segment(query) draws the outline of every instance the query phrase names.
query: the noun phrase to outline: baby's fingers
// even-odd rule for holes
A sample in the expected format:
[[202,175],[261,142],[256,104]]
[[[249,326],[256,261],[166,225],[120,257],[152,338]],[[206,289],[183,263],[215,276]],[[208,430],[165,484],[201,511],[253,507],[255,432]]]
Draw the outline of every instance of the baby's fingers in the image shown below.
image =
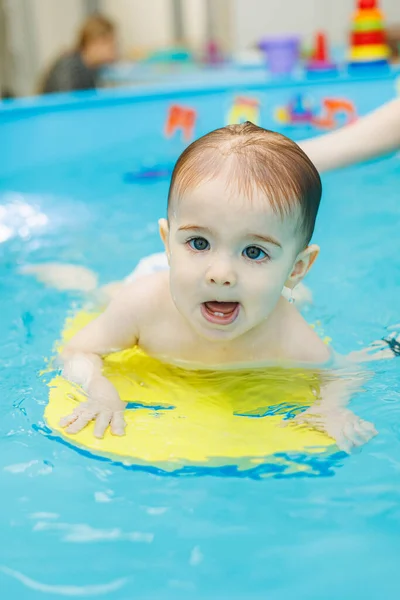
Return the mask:
[[70,425],[75,422],[82,412],[82,407],[83,406],[79,405],[73,410],[73,412],[66,416],[61,418],[59,422],[59,425],[64,428]]
[[356,447],[362,446],[370,438],[367,438],[363,429],[360,421],[350,422],[345,423],[343,428],[343,432],[346,438],[350,440],[351,444]]
[[77,419],[78,415],[74,412],[69,415],[66,416],[61,418],[59,422],[60,427],[64,428],[68,426],[74,422]]
[[75,421],[66,428],[66,432],[70,434],[75,434],[81,431],[88,423],[94,419],[96,415],[96,411],[86,411],[82,412],[76,417]]
[[360,421],[356,422],[346,423],[340,436],[340,441],[337,439],[338,446],[343,450],[349,453],[355,448],[359,447],[365,444],[377,434],[377,432],[373,424],[366,421]]
[[371,434],[371,437],[378,435],[378,431],[375,427],[373,423],[366,421],[364,421],[363,424],[363,429],[370,434]]
[[355,427],[356,430],[359,436],[363,441],[364,444],[377,435],[377,431],[373,424],[367,421],[360,421]]
[[112,417],[112,411],[103,411],[98,414],[96,420],[94,430],[94,436],[97,438],[103,438],[106,430],[111,421]]
[[287,421],[288,425],[293,422],[297,425],[320,430],[324,430],[324,424],[322,418],[318,415],[305,412],[306,413],[301,413],[294,418]]
[[354,448],[354,444],[352,439],[347,436],[344,432],[340,432],[335,436],[335,440],[337,445],[340,450],[346,452],[347,454],[351,454],[351,453]]
[[111,433],[114,435],[121,436],[125,435],[126,422],[125,421],[122,410],[119,412],[115,412],[112,418],[111,423]]

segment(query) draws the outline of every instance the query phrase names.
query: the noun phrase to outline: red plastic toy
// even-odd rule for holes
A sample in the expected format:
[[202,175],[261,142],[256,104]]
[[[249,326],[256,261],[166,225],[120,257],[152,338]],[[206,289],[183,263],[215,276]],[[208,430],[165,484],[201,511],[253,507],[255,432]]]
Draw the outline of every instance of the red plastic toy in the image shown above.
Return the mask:
[[322,32],[316,33],[315,48],[311,57],[306,66],[307,73],[327,73],[332,74],[337,72],[337,66],[330,58],[329,53],[328,42],[326,34]]

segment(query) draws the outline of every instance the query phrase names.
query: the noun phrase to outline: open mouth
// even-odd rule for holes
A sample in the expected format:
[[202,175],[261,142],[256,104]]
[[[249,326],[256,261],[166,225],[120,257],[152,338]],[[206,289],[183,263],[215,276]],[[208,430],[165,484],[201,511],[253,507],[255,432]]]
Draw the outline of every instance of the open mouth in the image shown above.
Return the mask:
[[220,325],[228,325],[234,322],[238,315],[240,310],[240,304],[237,302],[228,302],[210,301],[202,303],[201,308],[202,313],[205,319],[212,323]]

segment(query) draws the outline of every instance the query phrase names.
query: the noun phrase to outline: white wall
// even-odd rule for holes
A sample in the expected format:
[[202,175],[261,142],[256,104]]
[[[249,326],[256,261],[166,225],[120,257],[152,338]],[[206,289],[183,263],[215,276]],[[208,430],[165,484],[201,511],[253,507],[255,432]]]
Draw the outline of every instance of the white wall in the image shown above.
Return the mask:
[[206,19],[206,0],[185,0],[182,2],[183,10],[183,22],[185,33],[186,41],[192,48],[201,48],[204,44],[206,37],[206,30],[207,26]]
[[36,51],[36,56],[38,64],[38,68],[41,70],[54,60],[55,56],[66,49],[70,48],[75,42],[77,31],[81,24],[84,17],[83,5],[81,0],[29,0],[32,22],[35,31]]
[[209,8],[213,21],[212,34],[219,43],[220,47],[225,51],[227,51],[235,49],[235,24],[238,20],[235,14],[235,4],[233,0],[209,0]]
[[[121,49],[124,54],[135,48],[149,49],[166,46],[173,43],[174,30],[172,20],[172,0],[100,0],[101,10],[115,20],[119,28]],[[230,40],[231,32],[231,23],[230,16],[234,6],[234,0],[182,0],[182,12],[185,35],[185,41],[192,49],[202,49],[207,39],[207,5],[211,4],[217,31],[217,36],[223,40]]]
[[120,39],[121,49],[123,53],[129,52],[133,48],[139,47],[144,48],[161,47],[171,43],[173,35],[173,29],[171,19],[172,13],[169,0],[101,0],[100,5],[101,11],[114,20],[118,26]]
[[[263,35],[296,33],[311,39],[316,30],[321,29],[327,32],[332,43],[345,43],[347,39],[347,34],[350,24],[351,16],[356,6],[356,0],[231,0],[233,7],[232,43],[239,50],[254,46]],[[387,22],[400,22],[400,0],[381,0],[381,6],[386,15]]]
[[11,85],[17,94],[23,95],[32,94],[37,87],[38,80],[42,73],[55,58],[61,52],[69,47],[74,43],[77,30],[84,16],[82,0],[8,0],[6,4],[10,50],[12,54],[13,81]]

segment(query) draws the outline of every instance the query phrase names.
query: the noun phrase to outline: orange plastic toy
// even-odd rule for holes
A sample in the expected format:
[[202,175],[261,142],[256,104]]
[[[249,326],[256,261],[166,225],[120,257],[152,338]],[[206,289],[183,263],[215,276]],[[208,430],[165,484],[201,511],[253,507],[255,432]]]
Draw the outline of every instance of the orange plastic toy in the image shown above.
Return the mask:
[[322,104],[323,106],[322,115],[313,117],[312,124],[318,127],[326,129],[332,129],[338,126],[338,115],[345,115],[347,124],[354,122],[357,118],[356,110],[354,104],[350,101],[346,99],[340,99],[328,98],[323,100]]
[[172,137],[177,131],[181,131],[185,140],[190,141],[194,136],[194,129],[197,117],[195,109],[178,105],[171,105],[168,111],[165,127],[165,135],[168,137]]

